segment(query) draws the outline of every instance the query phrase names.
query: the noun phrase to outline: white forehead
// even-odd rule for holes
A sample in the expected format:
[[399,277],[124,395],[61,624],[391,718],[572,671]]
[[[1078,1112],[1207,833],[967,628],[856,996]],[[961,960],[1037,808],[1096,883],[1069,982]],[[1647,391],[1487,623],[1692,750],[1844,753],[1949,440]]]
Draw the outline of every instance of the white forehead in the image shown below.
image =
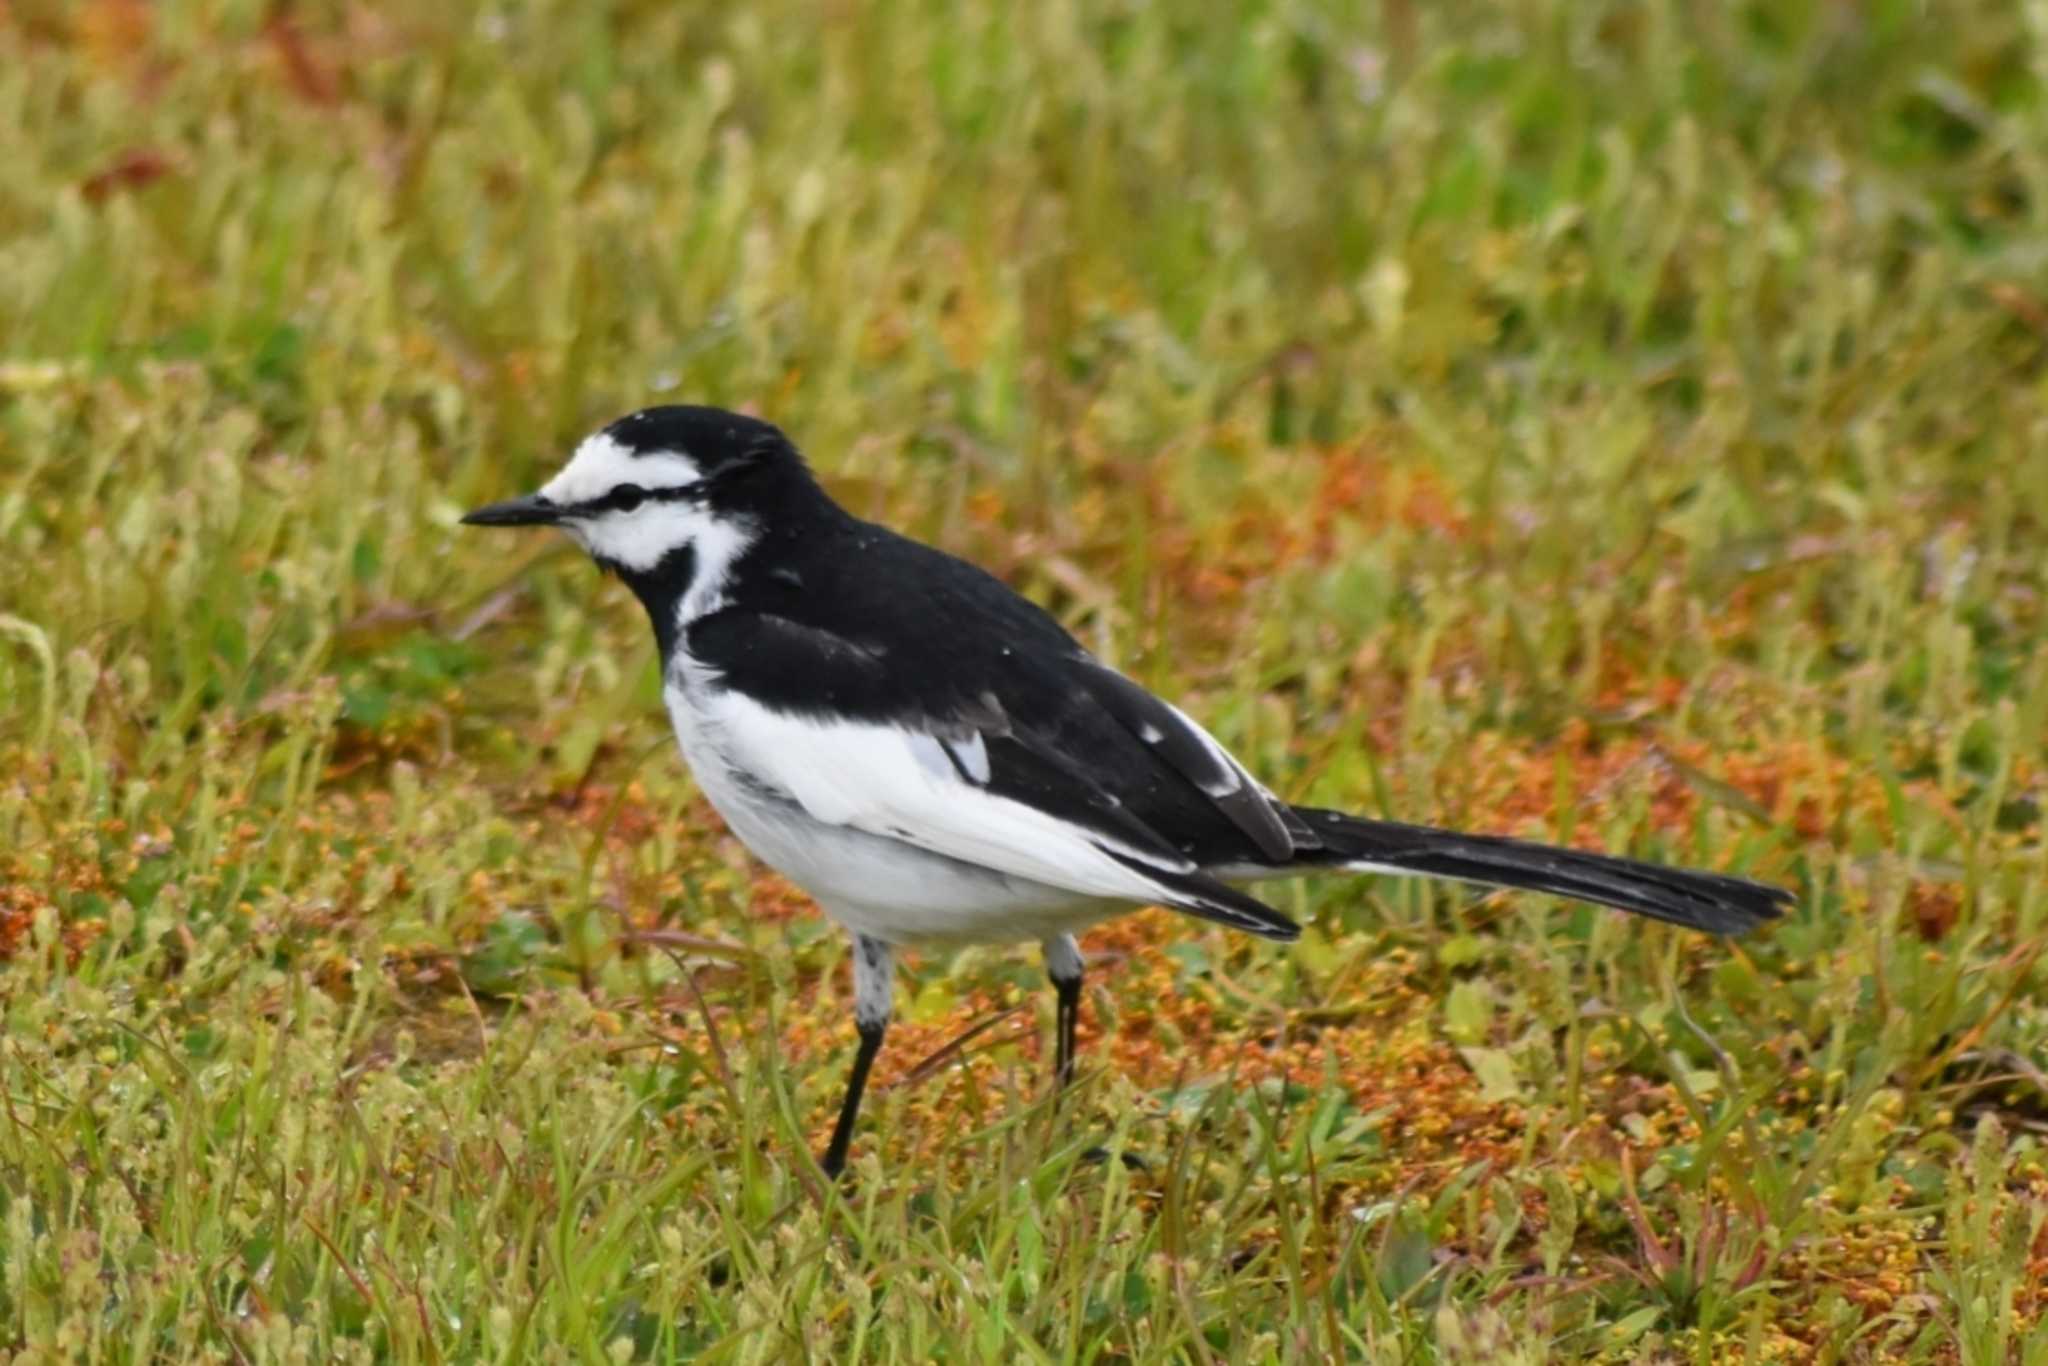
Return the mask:
[[583,440],[562,470],[539,491],[556,504],[571,504],[598,498],[622,484],[633,484],[645,489],[671,488],[697,481],[701,472],[695,461],[679,451],[636,452],[602,431]]

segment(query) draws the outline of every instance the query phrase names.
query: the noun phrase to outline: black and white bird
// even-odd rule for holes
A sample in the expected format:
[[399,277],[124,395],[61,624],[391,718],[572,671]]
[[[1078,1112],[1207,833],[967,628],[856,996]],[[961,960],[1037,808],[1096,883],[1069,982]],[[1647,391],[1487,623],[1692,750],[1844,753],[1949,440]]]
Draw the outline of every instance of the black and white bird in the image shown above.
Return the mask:
[[1262,785],[1192,718],[1086,652],[1050,615],[977,567],[848,514],[824,492],[794,445],[773,424],[715,408],[665,405],[623,417],[582,442],[564,468],[537,493],[477,509],[462,520],[480,526],[559,526],[637,595],[653,621],[667,705],[682,753],[704,794],[753,853],[797,884],[852,935],[858,1051],[822,1169],[842,1170],[865,1082],[891,1015],[892,949],[910,943],[1039,941],[1057,1000],[1056,1076],[1071,1077],[1083,964],[1074,931],[1137,905],[1156,904],[1274,940],[1296,939],[1297,924],[1239,888],[1241,884],[1320,871],[1416,875],[1551,893],[1720,934],[1743,932],[1780,914],[1789,893],[1745,879],[1292,805]]

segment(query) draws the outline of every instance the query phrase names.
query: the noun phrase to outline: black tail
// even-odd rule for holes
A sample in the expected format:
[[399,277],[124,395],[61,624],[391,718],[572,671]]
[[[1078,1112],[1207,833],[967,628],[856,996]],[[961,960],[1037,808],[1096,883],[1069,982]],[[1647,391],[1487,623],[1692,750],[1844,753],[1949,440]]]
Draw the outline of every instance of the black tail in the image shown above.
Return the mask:
[[1741,933],[1780,916],[1795,898],[1786,890],[1736,877],[1664,866],[1493,836],[1474,835],[1368,819],[1330,810],[1295,808],[1325,846],[1305,856],[1303,863],[1422,875],[1493,886],[1539,891],[1621,909],[1679,925],[1725,935]]
[[1105,848],[1110,857],[1141,873],[1172,894],[1160,899],[1162,905],[1245,932],[1281,942],[1290,942],[1300,938],[1301,928],[1289,917],[1228,884],[1202,873],[1174,873]]

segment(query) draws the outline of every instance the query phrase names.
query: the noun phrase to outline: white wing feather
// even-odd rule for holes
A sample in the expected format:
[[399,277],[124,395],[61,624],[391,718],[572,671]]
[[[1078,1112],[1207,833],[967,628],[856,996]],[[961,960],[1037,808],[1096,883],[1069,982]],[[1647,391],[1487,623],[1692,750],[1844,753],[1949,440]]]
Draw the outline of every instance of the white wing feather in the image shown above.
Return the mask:
[[[1168,866],[1155,852],[1139,850],[963,780],[932,737],[881,724],[818,721],[776,712],[728,692],[715,702],[716,721],[729,756],[756,780],[787,795],[816,820],[890,838],[975,865],[1090,897],[1153,900],[1171,892],[1107,852],[1108,848],[1167,872],[1193,872],[1191,861]],[[986,772],[986,752],[978,738],[969,748],[968,772]]]

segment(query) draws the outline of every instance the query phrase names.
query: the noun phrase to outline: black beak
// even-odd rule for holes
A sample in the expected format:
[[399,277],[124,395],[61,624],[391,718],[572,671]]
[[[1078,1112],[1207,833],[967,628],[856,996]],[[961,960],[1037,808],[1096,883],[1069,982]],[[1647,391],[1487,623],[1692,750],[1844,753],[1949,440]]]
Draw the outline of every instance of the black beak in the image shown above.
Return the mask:
[[463,524],[485,526],[508,526],[553,525],[561,520],[561,510],[541,495],[536,494],[491,504],[470,512],[461,519]]

